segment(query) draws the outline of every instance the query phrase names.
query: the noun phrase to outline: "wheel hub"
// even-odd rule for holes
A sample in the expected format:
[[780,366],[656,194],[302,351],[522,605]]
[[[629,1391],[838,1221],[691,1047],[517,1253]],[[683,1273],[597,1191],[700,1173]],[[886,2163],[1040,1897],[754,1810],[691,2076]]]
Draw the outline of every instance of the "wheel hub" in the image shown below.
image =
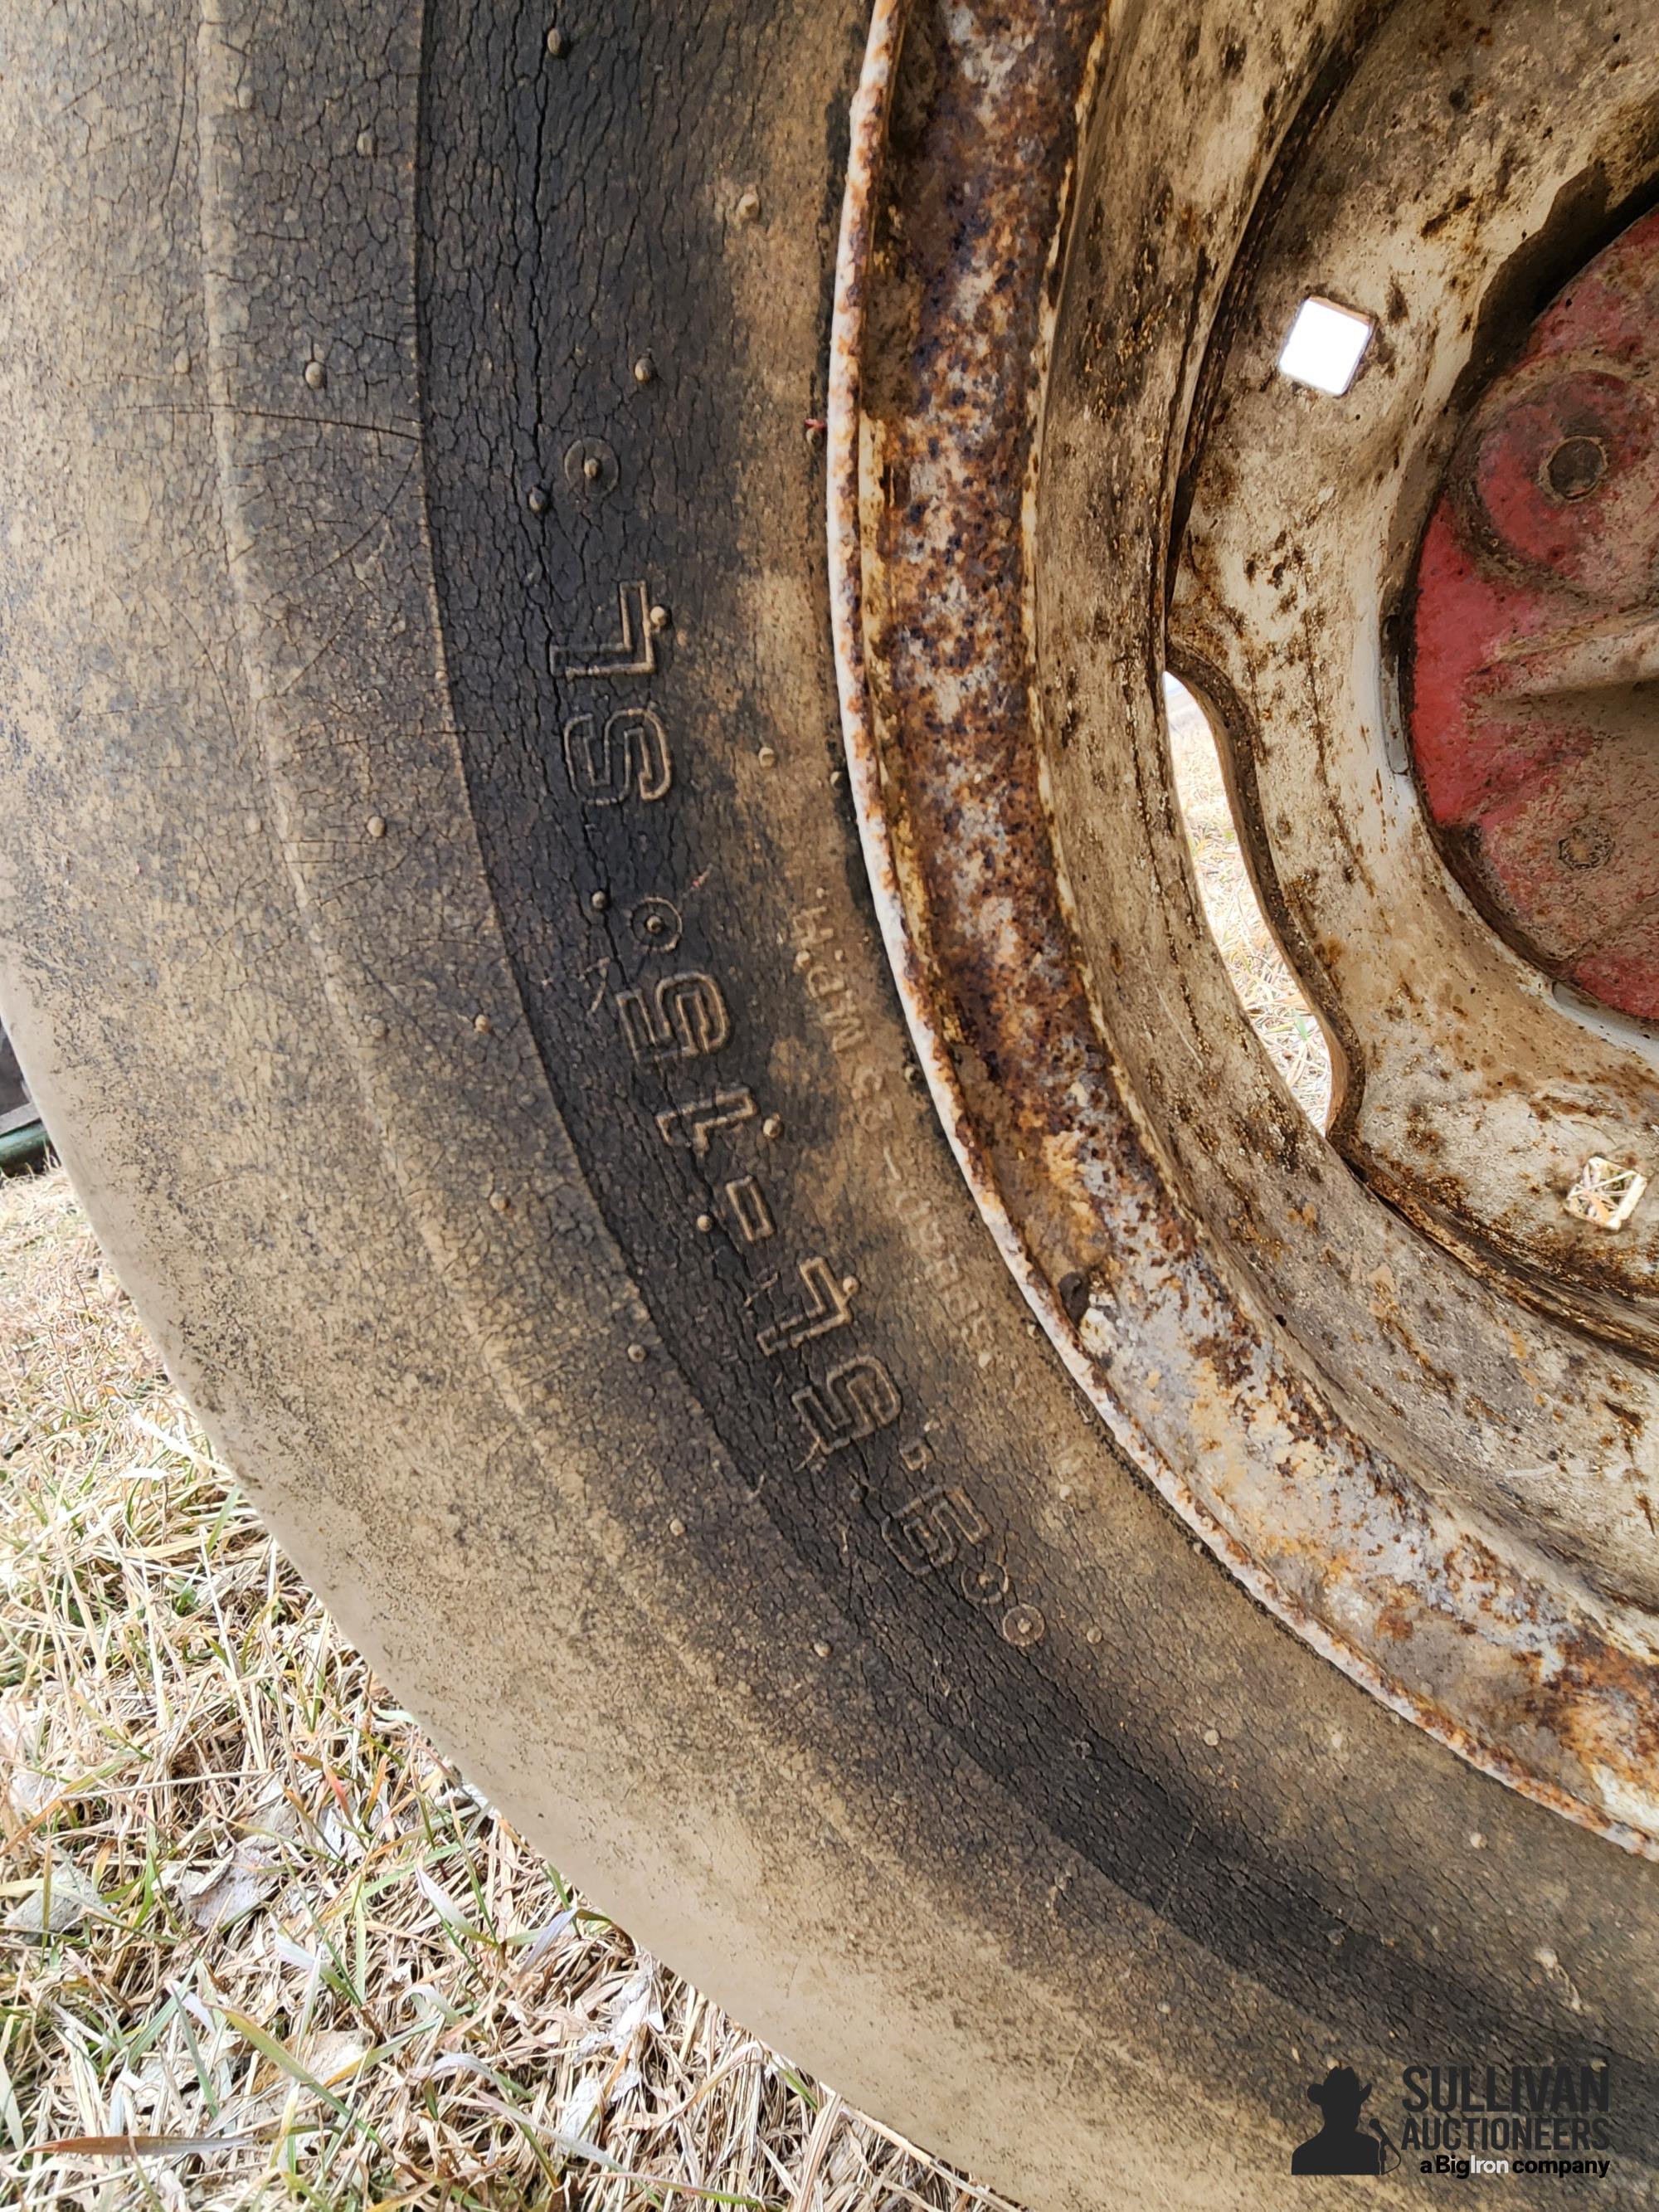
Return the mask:
[[1641,1021],[1659,1018],[1659,775],[1653,685],[1659,676],[1659,216],[1649,215],[1596,256],[1538,320],[1522,360],[1492,386],[1461,437],[1418,561],[1408,669],[1412,748],[1425,801],[1448,863],[1474,901],[1525,957],[1589,995]]

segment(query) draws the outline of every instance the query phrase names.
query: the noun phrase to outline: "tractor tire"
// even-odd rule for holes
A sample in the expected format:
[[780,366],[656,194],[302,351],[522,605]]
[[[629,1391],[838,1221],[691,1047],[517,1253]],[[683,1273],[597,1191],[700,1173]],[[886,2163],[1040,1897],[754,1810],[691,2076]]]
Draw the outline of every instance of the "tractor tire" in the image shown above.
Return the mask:
[[[1036,2208],[1267,2206],[1313,2122],[1307,2084],[1338,2061],[1355,2068],[1393,2134],[1405,2068],[1606,2063],[1614,2150],[1602,2203],[1651,2203],[1659,2162],[1659,1877],[1629,1820],[1611,1838],[1450,1738],[1296,1620],[1082,1392],[970,1191],[884,941],[842,729],[825,526],[838,233],[869,26],[862,0],[732,0],[720,10],[619,0],[561,19],[503,4],[121,8],[13,9],[0,89],[7,343],[0,360],[3,1017],[80,1197],[177,1381],[309,1583],[471,1779],[642,1942],[854,2101]],[[1328,100],[1387,10],[1324,7],[1290,105]],[[1231,15],[1160,5],[1168,70],[1233,81]],[[1402,2203],[1420,2179],[1411,2153],[1375,2193]],[[1556,2203],[1554,2179],[1516,2174],[1514,2202]],[[1115,64],[1078,36],[1097,98]]]

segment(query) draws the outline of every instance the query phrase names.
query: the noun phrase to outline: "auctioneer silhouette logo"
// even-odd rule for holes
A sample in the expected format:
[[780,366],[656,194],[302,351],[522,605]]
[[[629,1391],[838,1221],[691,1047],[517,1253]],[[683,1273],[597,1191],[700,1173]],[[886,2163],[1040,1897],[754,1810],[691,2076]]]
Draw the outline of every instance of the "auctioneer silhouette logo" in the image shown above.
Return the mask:
[[1306,2097],[1322,2110],[1323,2124],[1316,2134],[1297,2146],[1291,2157],[1291,2172],[1297,2175],[1378,2175],[1384,2171],[1385,2141],[1376,2121],[1360,2125],[1361,2109],[1370,2093],[1370,2083],[1362,2085],[1354,2071],[1347,2066],[1333,2066],[1323,2081],[1308,2084]]
[[1606,2179],[1613,2148],[1610,2069],[1606,2059],[1585,2064],[1543,2063],[1409,2064],[1401,2069],[1398,2142],[1378,2118],[1361,2116],[1373,2087],[1346,2064],[1333,2064],[1323,2080],[1307,2085],[1305,2095],[1321,2112],[1323,2124],[1291,2154],[1291,2171],[1297,2175],[1377,2175],[1414,2162],[1421,2175],[1464,2177],[1521,2173]]

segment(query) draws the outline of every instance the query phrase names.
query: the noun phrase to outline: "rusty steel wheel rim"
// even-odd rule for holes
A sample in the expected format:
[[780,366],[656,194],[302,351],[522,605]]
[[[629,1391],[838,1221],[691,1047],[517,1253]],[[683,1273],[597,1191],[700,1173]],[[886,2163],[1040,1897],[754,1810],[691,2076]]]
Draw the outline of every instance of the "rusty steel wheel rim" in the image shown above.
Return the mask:
[[[837,275],[830,388],[829,534],[837,668],[850,776],[882,927],[921,1065],[964,1175],[1036,1316],[1124,1452],[1257,1600],[1370,1691],[1486,1771],[1632,1850],[1659,1856],[1659,1205],[1609,1230],[1564,1204],[1589,1157],[1620,1164],[1659,1121],[1653,1042],[1617,1009],[1588,1007],[1493,923],[1448,859],[1410,654],[1425,593],[1419,560],[1462,438],[1479,434],[1545,301],[1626,229],[1659,178],[1659,64],[1636,6],[1510,7],[1455,49],[1433,8],[1262,5],[1233,28],[1022,3],[933,15],[878,0],[856,106]],[[1193,685],[1221,728],[1242,836],[1265,907],[1333,1039],[1343,1079],[1328,1136],[1304,1123],[1245,1020],[1202,917],[1172,783],[1158,681],[1167,665]],[[1291,387],[1275,356],[1298,300],[1325,295],[1367,317],[1370,353],[1346,394]],[[1640,587],[1620,611],[1630,652],[1647,638]]]

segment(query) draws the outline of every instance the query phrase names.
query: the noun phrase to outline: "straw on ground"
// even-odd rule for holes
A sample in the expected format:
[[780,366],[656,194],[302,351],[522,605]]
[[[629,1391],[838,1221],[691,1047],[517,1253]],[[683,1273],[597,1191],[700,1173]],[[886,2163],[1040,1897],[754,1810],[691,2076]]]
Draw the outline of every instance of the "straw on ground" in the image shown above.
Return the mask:
[[331,1625],[212,1458],[100,1256],[61,1172],[0,1181],[0,2202],[96,2212],[450,2207],[497,2212],[725,2203],[845,2212],[975,2207],[997,2202],[855,2113],[737,2026],[572,1891],[457,1774]]

